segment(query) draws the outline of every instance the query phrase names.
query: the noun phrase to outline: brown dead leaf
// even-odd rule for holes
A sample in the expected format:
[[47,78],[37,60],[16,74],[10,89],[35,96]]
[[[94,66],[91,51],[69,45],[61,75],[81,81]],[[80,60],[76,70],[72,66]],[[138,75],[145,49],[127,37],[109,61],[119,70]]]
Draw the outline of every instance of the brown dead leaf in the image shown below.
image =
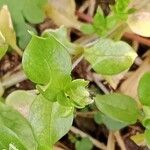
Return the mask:
[[139,81],[141,77],[142,77],[144,73],[150,71],[150,53],[149,53],[143,62],[138,69],[131,74],[121,85],[118,91],[122,93],[130,96],[136,99],[137,101],[138,97],[137,90]]
[[18,47],[16,43],[16,36],[13,26],[10,13],[8,9],[7,5],[4,5],[1,10],[0,13],[0,31],[4,37],[5,38],[5,42],[9,45],[15,50],[17,51],[19,55],[22,55],[22,52]]
[[75,16],[75,12],[76,8],[74,0],[49,0],[49,4],[45,7],[46,15],[54,21],[56,25],[61,26],[61,25],[65,25],[67,27],[73,27],[77,29],[81,28],[80,27],[80,23],[81,24],[78,20],[77,22],[77,17]]
[[4,6],[3,7],[0,12],[0,30],[2,34],[5,38],[6,42],[7,43],[13,47],[15,47],[16,43],[16,35],[14,30],[13,27],[10,14],[7,6],[6,5]]

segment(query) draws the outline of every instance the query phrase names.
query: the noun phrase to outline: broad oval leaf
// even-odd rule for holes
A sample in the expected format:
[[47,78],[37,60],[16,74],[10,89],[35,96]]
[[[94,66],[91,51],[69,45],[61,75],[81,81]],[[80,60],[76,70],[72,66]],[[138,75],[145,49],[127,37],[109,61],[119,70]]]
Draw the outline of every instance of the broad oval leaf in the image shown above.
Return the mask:
[[34,130],[35,135],[39,144],[39,150],[48,150],[53,147],[54,144],[63,136],[68,132],[72,124],[73,118],[73,108],[71,107],[65,107],[56,102],[51,102],[47,100],[41,95],[39,95],[32,104],[29,119],[31,124]]
[[71,75],[70,77],[71,71],[71,59],[69,53],[68,53],[66,48],[55,36],[51,35],[50,35],[46,37],[39,37],[35,35],[32,35],[32,38],[24,53],[23,58],[23,68],[29,79],[38,84],[37,87],[40,92],[47,99],[51,101],[56,101],[56,97],[59,92],[64,90],[67,85],[71,82]]
[[105,124],[108,129],[113,131],[117,131],[125,127],[126,125],[127,127],[127,124],[122,122],[117,121],[105,115],[101,112],[97,112],[94,117],[94,118],[96,122],[96,123],[100,124],[104,123],[102,124]]
[[6,149],[8,150],[10,146],[10,144],[12,144],[19,150],[27,150],[27,149],[22,143],[17,135],[11,130],[5,126],[4,127],[1,123],[0,128],[0,149],[2,150]]
[[68,52],[67,52],[65,47],[56,39],[53,36],[45,38],[43,37],[39,37],[35,35],[32,35],[32,38],[24,53],[23,58],[23,66],[24,70],[27,75],[29,79],[36,83],[45,85],[49,83],[52,79],[57,78],[58,79],[57,81],[61,83],[64,82],[58,78],[57,77],[57,75],[62,75],[62,77],[70,75],[71,71],[71,60]]
[[23,144],[30,150],[31,149],[36,149],[36,143],[33,133],[32,129],[29,123],[20,113],[8,106],[0,102],[0,123],[4,125],[14,132],[18,137]]
[[128,20],[128,24],[132,31],[137,34],[145,37],[150,37],[150,27],[149,29],[150,25],[150,12],[145,11],[142,11],[138,12],[130,16]]
[[21,113],[24,117],[28,117],[29,113],[30,107],[36,96],[36,94],[30,91],[18,90],[16,91],[15,91],[8,95],[6,99],[6,104],[12,107]]
[[98,73],[105,75],[110,75],[117,74],[125,70],[130,68],[130,67],[133,63],[137,55],[130,45],[122,41],[116,42],[113,41],[109,39],[102,39],[99,41],[93,46],[87,49],[85,49],[85,54],[84,52],[85,59],[91,63],[93,69]]
[[116,94],[104,95],[97,95],[95,100],[96,104],[96,105],[100,111],[111,118],[120,122],[123,122],[128,124],[132,124],[136,122],[139,114],[136,102],[135,101],[135,100],[128,96],[115,93]]
[[144,105],[150,106],[150,72],[148,72],[144,74],[140,80],[138,87],[138,93],[140,102]]

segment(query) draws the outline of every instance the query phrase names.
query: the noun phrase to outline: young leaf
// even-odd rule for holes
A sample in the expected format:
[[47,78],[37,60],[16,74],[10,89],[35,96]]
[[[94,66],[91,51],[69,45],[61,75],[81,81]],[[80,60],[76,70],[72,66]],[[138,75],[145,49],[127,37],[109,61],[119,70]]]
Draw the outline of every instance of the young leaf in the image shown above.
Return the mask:
[[150,72],[148,72],[144,74],[140,80],[138,87],[138,93],[140,102],[144,105],[150,106],[150,91],[149,93],[150,89]]
[[120,122],[123,122],[127,124],[131,124],[135,123],[138,118],[139,113],[138,110],[137,105],[135,101],[135,100],[128,96],[115,93],[114,94],[106,95],[97,95],[95,100],[96,104],[99,110],[109,117]]
[[[13,24],[15,24],[15,30],[17,33],[17,38],[19,38],[19,45],[23,48],[25,48],[31,37],[28,33],[27,31],[29,30],[29,24],[28,26],[25,20],[26,20],[30,23],[35,24],[39,23],[43,21],[45,16],[43,9],[44,6],[47,2],[47,0],[20,0],[22,1],[14,0],[0,0],[0,7],[4,6],[2,5],[7,5],[9,9],[12,16]],[[33,29],[32,27],[32,31],[34,31]],[[31,27],[30,28],[31,30]]]
[[85,54],[84,52],[85,59],[91,63],[93,69],[98,73],[105,75],[110,75],[117,74],[125,70],[130,68],[130,67],[133,63],[137,55],[134,51],[131,46],[124,42],[123,41],[115,42],[109,39],[102,39],[99,41],[93,46],[87,49],[85,49]]
[[20,150],[28,150],[23,144],[17,135],[11,130],[5,126],[4,127],[1,123],[0,126],[0,149],[3,150],[5,149],[8,150],[10,145],[11,144],[15,145],[16,148]]
[[32,129],[30,125],[26,119],[18,112],[17,111],[12,109],[11,107],[7,106],[4,104],[0,102],[0,123],[4,125],[15,133],[23,144],[24,144],[27,149],[36,149],[36,142],[33,134]]
[[29,113],[30,107],[36,96],[36,94],[32,92],[29,91],[17,90],[8,95],[6,99],[6,103],[7,105],[12,107],[21,113],[24,117],[28,117]]
[[82,79],[76,79],[78,80],[73,80],[70,85],[66,88],[66,92],[65,92],[67,96],[68,96],[71,101],[72,102],[73,102],[76,107],[81,108],[85,107],[85,105],[87,105],[93,102],[93,100],[88,96],[90,95],[87,89],[85,88],[88,84],[88,82]]
[[53,145],[63,136],[68,132],[72,124],[73,118],[73,111],[72,107],[65,107],[56,102],[52,102],[48,101],[41,95],[39,95],[35,100],[32,105],[29,119],[34,130],[35,135],[37,139],[39,146],[39,150],[47,150],[52,149]]

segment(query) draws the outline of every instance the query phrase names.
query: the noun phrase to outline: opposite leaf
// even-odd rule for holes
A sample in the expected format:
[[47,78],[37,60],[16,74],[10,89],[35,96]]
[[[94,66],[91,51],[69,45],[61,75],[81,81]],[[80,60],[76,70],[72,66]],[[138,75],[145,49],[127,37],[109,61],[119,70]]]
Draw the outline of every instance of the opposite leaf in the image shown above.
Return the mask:
[[29,119],[34,130],[35,135],[39,144],[39,150],[48,150],[52,149],[53,145],[63,136],[68,132],[72,124],[73,118],[73,111],[72,107],[65,107],[56,102],[52,102],[48,101],[41,95],[39,95],[35,100],[32,105]]
[[133,63],[137,55],[134,51],[131,46],[124,42],[123,41],[115,42],[109,39],[102,39],[93,46],[87,49],[85,49],[85,54],[84,52],[85,59],[87,59],[91,64],[93,69],[98,73],[105,75],[110,75],[117,74],[125,70],[130,68],[130,67]]
[[144,74],[140,80],[138,87],[138,93],[140,102],[144,105],[150,106],[150,72],[148,72]]
[[96,101],[96,106],[97,106],[99,110],[111,118],[120,122],[123,122],[127,124],[132,124],[136,122],[138,118],[138,110],[137,105],[135,101],[135,100],[128,96],[115,93],[116,94],[104,95],[97,95],[96,98],[95,103]]

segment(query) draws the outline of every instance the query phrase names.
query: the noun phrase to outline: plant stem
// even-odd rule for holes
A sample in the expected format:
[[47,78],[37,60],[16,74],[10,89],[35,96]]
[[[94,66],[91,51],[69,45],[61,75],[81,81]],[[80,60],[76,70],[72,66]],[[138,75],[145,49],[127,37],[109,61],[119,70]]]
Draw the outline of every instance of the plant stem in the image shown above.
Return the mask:
[[80,130],[75,127],[72,126],[70,130],[72,132],[76,134],[78,134],[82,137],[88,137],[96,147],[102,150],[106,150],[106,146],[102,143],[95,139],[89,135]]
[[110,93],[105,86],[101,83],[97,77],[97,75],[96,77],[94,73],[93,75],[93,80],[96,84],[105,94],[109,94]]
[[118,131],[114,133],[114,135],[116,139],[116,140],[118,143],[121,149],[122,150],[127,150],[125,146],[125,144],[121,136],[119,131]]
[[115,150],[115,140],[114,135],[112,131],[109,132],[109,133],[107,145],[107,150]]
[[84,56],[82,55],[73,63],[72,68],[72,70],[80,63]]
[[137,41],[139,43],[146,45],[146,46],[150,46],[150,39],[149,39],[142,37],[139,36],[135,34],[127,32],[125,32],[124,34],[124,38],[125,37],[131,40]]

